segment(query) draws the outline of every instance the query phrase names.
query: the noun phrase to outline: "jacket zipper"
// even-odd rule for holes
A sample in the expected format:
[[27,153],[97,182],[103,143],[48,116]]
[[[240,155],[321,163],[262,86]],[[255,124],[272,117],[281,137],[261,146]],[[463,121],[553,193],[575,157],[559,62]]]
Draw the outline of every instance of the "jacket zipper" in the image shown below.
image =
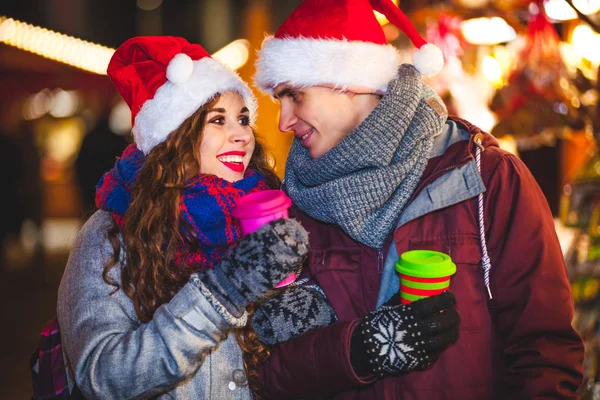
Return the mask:
[[383,270],[383,265],[384,261],[383,257],[383,248],[379,249],[377,249],[378,267],[378,271],[380,274]]

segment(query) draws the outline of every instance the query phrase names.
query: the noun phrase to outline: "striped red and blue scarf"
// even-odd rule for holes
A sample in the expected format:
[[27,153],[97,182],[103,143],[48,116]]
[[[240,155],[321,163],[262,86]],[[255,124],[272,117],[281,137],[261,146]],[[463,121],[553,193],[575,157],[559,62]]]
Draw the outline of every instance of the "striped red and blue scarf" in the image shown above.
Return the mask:
[[[199,174],[190,180],[190,185],[182,191],[179,204],[181,216],[186,223],[183,229],[192,228],[198,239],[197,243],[183,243],[178,253],[178,264],[188,266],[196,270],[213,267],[221,258],[229,245],[242,236],[239,224],[233,217],[231,212],[237,199],[248,193],[269,189],[264,176],[254,170],[247,170],[244,178],[233,183],[213,175]],[[145,162],[145,155],[134,145],[130,145],[116,162],[114,167],[102,177],[96,188],[96,204],[98,208],[110,212],[122,232],[125,225],[125,215],[131,201],[132,190],[140,170]]]

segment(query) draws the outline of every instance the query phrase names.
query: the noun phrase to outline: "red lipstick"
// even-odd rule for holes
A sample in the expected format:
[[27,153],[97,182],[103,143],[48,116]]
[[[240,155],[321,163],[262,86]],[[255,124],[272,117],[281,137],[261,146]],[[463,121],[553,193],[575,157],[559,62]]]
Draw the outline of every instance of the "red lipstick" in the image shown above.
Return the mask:
[[243,172],[245,168],[244,164],[242,163],[236,163],[222,162],[225,166],[236,172]]
[[[244,172],[245,168],[244,164],[243,162],[235,163],[223,161],[219,160],[221,163],[230,169],[235,172]],[[243,157],[247,154],[246,153],[245,151],[228,151],[217,155],[217,158],[227,156],[238,156]]]

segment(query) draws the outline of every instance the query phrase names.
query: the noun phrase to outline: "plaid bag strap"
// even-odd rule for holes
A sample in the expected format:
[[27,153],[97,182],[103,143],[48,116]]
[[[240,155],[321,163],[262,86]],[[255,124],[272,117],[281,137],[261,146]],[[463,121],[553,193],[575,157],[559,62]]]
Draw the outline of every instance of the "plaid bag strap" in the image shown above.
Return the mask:
[[67,376],[62,350],[60,332],[57,318],[55,317],[44,326],[40,336],[38,344],[38,349],[33,353],[30,363],[32,377],[34,400],[51,399],[73,399],[69,391]]

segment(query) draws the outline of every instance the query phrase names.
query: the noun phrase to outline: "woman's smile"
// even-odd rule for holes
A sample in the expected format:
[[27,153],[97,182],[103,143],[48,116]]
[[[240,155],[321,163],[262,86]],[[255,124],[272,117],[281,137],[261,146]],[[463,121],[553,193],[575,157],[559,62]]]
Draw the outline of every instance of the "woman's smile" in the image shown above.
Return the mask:
[[217,158],[221,163],[235,172],[243,172],[245,168],[243,162],[246,155],[246,151],[230,151],[218,155]]

